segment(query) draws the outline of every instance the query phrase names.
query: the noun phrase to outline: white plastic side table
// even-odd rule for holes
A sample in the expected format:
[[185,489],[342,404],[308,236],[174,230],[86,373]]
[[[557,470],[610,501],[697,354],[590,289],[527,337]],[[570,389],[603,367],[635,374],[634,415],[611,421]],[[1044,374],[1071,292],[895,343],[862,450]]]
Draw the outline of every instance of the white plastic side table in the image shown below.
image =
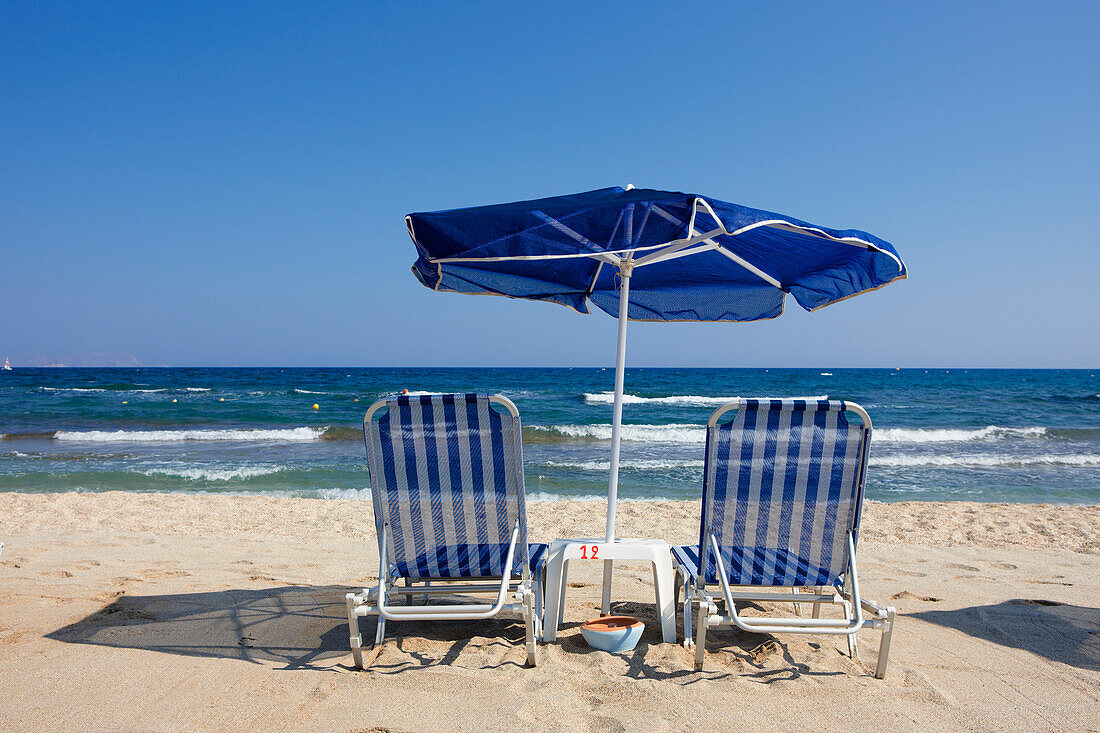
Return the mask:
[[[552,541],[548,549],[546,587],[544,597],[543,624],[543,640],[548,643],[555,640],[559,623],[563,616],[567,584],[568,562],[575,560],[599,562],[621,560],[647,561],[653,563],[655,597],[658,615],[661,621],[663,642],[676,643],[674,592],[675,580],[668,543],[660,540],[642,539],[618,539],[611,543],[605,539],[581,538]],[[608,598],[606,587],[603,596]]]

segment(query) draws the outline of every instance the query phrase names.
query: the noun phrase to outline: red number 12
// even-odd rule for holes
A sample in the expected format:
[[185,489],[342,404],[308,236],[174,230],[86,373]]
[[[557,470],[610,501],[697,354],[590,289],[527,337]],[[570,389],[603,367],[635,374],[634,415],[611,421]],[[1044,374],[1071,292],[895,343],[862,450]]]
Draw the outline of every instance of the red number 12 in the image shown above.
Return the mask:
[[[590,560],[588,559],[594,560],[598,559],[598,545],[586,546],[588,545],[581,545],[581,559]],[[586,552],[591,549],[591,555],[589,556]]]

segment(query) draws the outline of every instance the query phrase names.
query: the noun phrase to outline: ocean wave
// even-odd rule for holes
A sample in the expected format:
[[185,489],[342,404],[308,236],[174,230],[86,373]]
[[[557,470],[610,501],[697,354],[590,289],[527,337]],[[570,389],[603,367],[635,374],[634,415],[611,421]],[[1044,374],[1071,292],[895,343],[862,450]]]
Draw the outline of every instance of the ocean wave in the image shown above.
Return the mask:
[[[694,395],[677,395],[661,397],[646,397],[630,394],[623,394],[623,404],[658,404],[688,406],[719,406],[737,399],[736,397],[718,397]],[[601,392],[599,393],[583,393],[583,400],[589,404],[614,404],[614,392]],[[822,400],[827,399],[829,395],[789,397],[785,399]]]
[[206,392],[213,391],[213,388],[199,387],[185,387],[184,390],[190,392]]
[[1050,435],[1046,427],[1027,427],[1019,428],[991,426],[979,429],[946,429],[940,428],[924,429],[892,428],[876,429],[873,433],[873,442],[912,443],[927,443],[960,442],[991,440],[1000,440],[1014,438],[1041,438]]
[[298,427],[285,429],[232,429],[210,430],[90,431],[57,431],[53,436],[56,440],[67,441],[100,442],[142,442],[219,441],[249,441],[292,442],[318,440],[323,436],[327,428]]
[[[620,461],[620,470],[642,470],[655,471],[675,469],[701,469],[704,465],[704,461],[700,459],[629,459]],[[536,465],[541,467],[578,470],[583,471],[608,471],[610,467],[610,462],[606,460],[566,461],[559,461],[549,460]]]
[[1039,466],[1100,466],[1100,455],[1092,454],[1048,454],[1025,456],[1014,455],[965,454],[961,455],[902,455],[872,456],[868,459],[871,467],[1016,467]]
[[[1100,429],[1090,428],[1005,427],[988,426],[980,429],[932,428],[878,428],[873,433],[873,443],[898,443],[913,444],[994,441],[1017,439],[1061,439],[1090,441],[1100,439]],[[622,440],[629,442],[658,443],[701,443],[705,441],[705,425],[669,423],[665,424],[622,425]],[[534,443],[548,443],[575,440],[611,440],[611,425],[606,423],[585,425],[534,425],[525,427],[524,439]]]
[[297,388],[293,388],[291,391],[295,393],[302,394],[322,395],[331,394],[335,393],[324,391],[317,391]]
[[[653,443],[702,443],[705,439],[705,426],[689,424],[668,424],[662,425],[643,424],[639,425],[623,425],[621,429],[621,437],[623,441]],[[588,440],[610,440],[612,429],[611,424],[594,424],[590,425],[568,425],[530,426],[528,434],[535,438],[534,442],[550,442],[539,438],[551,437],[559,439]]]
[[98,388],[68,388],[46,387],[40,387],[41,391],[52,392],[66,392],[89,393],[94,393],[105,392],[109,390]]
[[317,491],[319,498],[326,499],[347,499],[365,501],[371,501],[372,496],[370,488],[361,488],[357,489],[345,488],[325,488]]
[[96,393],[112,392],[117,393],[154,393],[168,391],[167,388],[137,388],[127,387],[107,388],[47,387],[39,387],[40,390],[48,392]]
[[176,477],[194,481],[227,481],[251,478],[278,473],[286,469],[284,466],[248,466],[224,469],[204,467],[182,468],[159,468],[140,472],[147,476],[161,476]]
[[[605,493],[599,493],[579,495],[560,494],[547,492],[528,492],[525,497],[528,502],[561,502],[566,501],[589,502],[607,502],[607,497]],[[656,502],[661,501],[676,501],[673,497],[626,498],[620,497],[616,500],[620,504]]]

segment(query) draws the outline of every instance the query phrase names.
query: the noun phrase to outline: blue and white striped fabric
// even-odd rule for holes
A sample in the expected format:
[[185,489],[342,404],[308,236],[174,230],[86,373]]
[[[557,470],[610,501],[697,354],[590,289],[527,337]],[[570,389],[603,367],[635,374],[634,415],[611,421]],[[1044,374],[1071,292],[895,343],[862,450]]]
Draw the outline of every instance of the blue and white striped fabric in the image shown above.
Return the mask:
[[[848,569],[847,533],[858,529],[870,429],[847,421],[844,401],[770,400],[745,400],[728,421],[708,428],[700,542],[709,551],[709,534],[715,534],[732,585],[785,586],[834,585]],[[718,582],[713,552],[705,551],[705,581]]]
[[520,420],[492,409],[487,395],[401,395],[388,400],[386,414],[365,424],[364,430],[377,530],[380,534],[384,519],[389,521],[388,552],[398,576],[417,579],[502,576],[513,527],[519,519],[520,533],[510,574],[518,574],[528,558]]

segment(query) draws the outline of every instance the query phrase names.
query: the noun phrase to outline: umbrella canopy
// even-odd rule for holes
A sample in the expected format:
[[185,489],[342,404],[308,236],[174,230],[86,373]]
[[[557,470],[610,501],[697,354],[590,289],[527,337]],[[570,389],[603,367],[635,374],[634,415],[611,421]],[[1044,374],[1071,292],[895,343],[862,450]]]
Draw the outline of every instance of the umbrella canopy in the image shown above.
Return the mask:
[[[405,222],[419,254],[412,271],[424,285],[438,291],[495,295],[559,303],[582,313],[590,312],[589,303],[619,318],[607,517],[607,541],[614,542],[627,321],[753,321],[781,316],[787,294],[811,311],[907,277],[906,267],[891,244],[863,231],[825,228],[792,217],[686,193],[616,187],[570,195],[512,203],[407,215]],[[606,562],[602,606],[609,607],[610,567]]]
[[906,267],[891,244],[863,231],[823,228],[792,217],[691,194],[615,187],[572,195],[464,209],[410,214],[405,220],[419,254],[412,271],[423,284],[435,290],[475,294],[488,294],[555,302],[588,314],[589,302],[614,316],[620,309],[622,263],[633,262],[628,319],[658,321],[750,321],[778,317],[788,293],[805,309],[813,310],[906,277]]

